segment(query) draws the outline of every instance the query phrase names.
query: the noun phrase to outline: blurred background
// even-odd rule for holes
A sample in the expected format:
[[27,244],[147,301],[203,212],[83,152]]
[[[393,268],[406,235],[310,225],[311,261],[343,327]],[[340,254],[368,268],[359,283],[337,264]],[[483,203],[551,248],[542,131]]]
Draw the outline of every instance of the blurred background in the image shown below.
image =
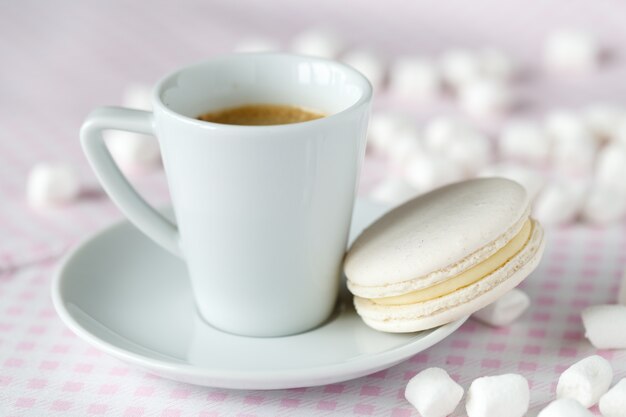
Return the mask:
[[[621,181],[626,160],[621,144],[626,144],[626,67],[622,56],[626,48],[626,28],[621,23],[625,7],[618,2],[559,1],[537,2],[482,0],[469,4],[463,1],[309,2],[269,1],[85,2],[0,1],[0,193],[4,196],[0,209],[0,255],[6,260],[37,251],[60,250],[88,228],[95,228],[118,216],[97,185],[80,150],[78,135],[80,124],[88,112],[99,104],[149,108],[149,89],[161,76],[183,65],[233,51],[275,50],[324,55],[352,64],[372,79],[376,92],[370,131],[370,141],[360,193],[392,205],[447,182],[479,175],[504,175],[522,182],[536,200],[535,213],[547,224],[559,225],[582,221],[605,225],[621,220],[626,209],[626,191]],[[152,138],[123,138],[121,146],[111,145],[113,153],[142,192],[155,203],[167,202],[167,191]],[[47,190],[55,176],[60,177],[56,190]]]

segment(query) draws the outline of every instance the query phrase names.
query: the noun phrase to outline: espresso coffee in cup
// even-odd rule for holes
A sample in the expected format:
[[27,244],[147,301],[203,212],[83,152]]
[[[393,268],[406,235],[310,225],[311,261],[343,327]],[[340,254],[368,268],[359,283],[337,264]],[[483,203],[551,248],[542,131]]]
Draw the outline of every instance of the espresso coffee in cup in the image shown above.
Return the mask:
[[264,125],[277,125],[303,122],[318,119],[325,116],[320,113],[295,106],[270,104],[250,104],[208,112],[198,116],[198,119],[209,122],[222,124],[259,126]]

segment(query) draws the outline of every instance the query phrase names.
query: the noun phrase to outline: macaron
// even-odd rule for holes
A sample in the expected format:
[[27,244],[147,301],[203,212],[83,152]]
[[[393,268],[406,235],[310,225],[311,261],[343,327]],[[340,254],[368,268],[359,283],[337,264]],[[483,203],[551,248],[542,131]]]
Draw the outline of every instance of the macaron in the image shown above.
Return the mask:
[[543,229],[537,221],[530,217],[530,202],[524,188],[516,182],[502,178],[480,178],[452,184],[429,192],[407,202],[390,211],[362,232],[349,249],[344,262],[344,267],[348,288],[354,295],[354,307],[366,324],[377,330],[401,333],[425,330],[451,322],[468,315],[486,306],[522,282],[538,265],[544,249]]

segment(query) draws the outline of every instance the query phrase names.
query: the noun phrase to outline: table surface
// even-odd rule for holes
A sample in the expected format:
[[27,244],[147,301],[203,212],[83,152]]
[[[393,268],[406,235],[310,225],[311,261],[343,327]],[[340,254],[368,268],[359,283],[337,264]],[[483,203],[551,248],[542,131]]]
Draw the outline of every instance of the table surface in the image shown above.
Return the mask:
[[[232,50],[234,44],[244,36],[267,35],[284,42],[303,28],[323,24],[334,28],[353,45],[372,45],[390,58],[405,53],[435,54],[454,46],[481,46],[489,44],[511,50],[528,69],[522,95],[529,104],[521,111],[532,114],[557,106],[580,106],[595,100],[626,102],[626,65],[621,61],[626,50],[626,26],[622,24],[626,6],[618,2],[555,1],[534,3],[490,0],[437,2],[433,1],[338,2],[323,0],[308,5],[284,0],[231,2],[227,1],[80,2],[27,0],[0,4],[0,248],[0,416],[89,415],[133,416],[312,415],[418,415],[402,396],[407,381],[424,367],[442,366],[466,388],[475,377],[511,372],[523,373],[532,385],[530,416],[553,398],[559,373],[574,361],[596,352],[612,361],[616,378],[626,377],[626,351],[596,351],[584,338],[578,312],[590,304],[614,302],[617,286],[626,262],[626,231],[623,225],[601,228],[577,226],[547,231],[548,249],[540,267],[522,286],[532,296],[532,306],[521,319],[509,327],[493,329],[471,320],[445,341],[384,372],[329,386],[274,391],[237,391],[198,387],[157,378],[102,354],[74,336],[56,317],[49,295],[50,281],[58,258],[76,241],[122,217],[98,187],[80,151],[77,132],[88,110],[103,104],[119,104],[123,89],[130,83],[151,84],[173,68]],[[544,75],[537,69],[542,40],[554,27],[574,27],[592,30],[611,52],[601,72],[590,77],[569,79]],[[71,206],[42,212],[31,209],[23,198],[28,169],[38,161],[70,162],[78,169],[86,187],[79,202]],[[402,110],[420,120],[433,114],[457,112],[448,100],[424,105],[399,101],[381,92],[376,99],[375,108]],[[134,177],[133,181],[150,202],[161,204],[169,200],[162,171]],[[384,164],[369,157],[360,187],[363,193],[384,174]],[[464,415],[463,406],[454,415]]]

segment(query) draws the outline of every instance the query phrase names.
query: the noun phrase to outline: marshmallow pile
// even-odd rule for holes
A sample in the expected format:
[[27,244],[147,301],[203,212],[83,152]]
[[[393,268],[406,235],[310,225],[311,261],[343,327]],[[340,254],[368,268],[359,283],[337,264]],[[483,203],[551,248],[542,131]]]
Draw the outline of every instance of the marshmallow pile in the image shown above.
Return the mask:
[[[538,417],[588,417],[594,415],[587,409],[597,404],[604,417],[626,417],[626,377],[622,379],[610,389],[613,378],[613,373],[610,363],[600,356],[594,355],[576,362],[564,371],[559,378],[556,390],[557,399],[549,404],[539,412]],[[503,375],[479,377],[472,382],[466,396],[465,406],[468,417],[521,417],[527,414],[530,402],[530,391],[528,382],[523,376],[516,374],[503,374]],[[417,410],[422,417],[444,417],[453,413],[458,406],[464,394],[463,387],[453,380],[446,371],[440,368],[429,368],[420,372],[409,381],[405,390],[405,397]]]
[[605,359],[597,355],[593,355],[576,362],[564,371],[559,378],[556,390],[557,399],[551,403],[539,413],[537,417],[586,417],[594,415],[587,409],[597,404],[603,417],[626,417],[626,378],[623,378],[609,390],[613,379],[613,373],[610,363]]
[[581,111],[557,110],[548,113],[543,121],[517,119],[507,122],[495,138],[489,136],[472,124],[458,118],[442,116],[426,122],[421,129],[406,116],[390,112],[374,114],[371,119],[368,143],[371,151],[386,157],[391,167],[391,176],[372,192],[372,198],[391,204],[398,204],[416,195],[449,183],[477,176],[499,176],[515,180],[524,186],[533,202],[533,215],[546,225],[561,225],[580,220],[596,224],[605,224],[622,220],[626,215],[626,183],[622,180],[626,175],[626,108],[605,104],[595,104]]
[[454,49],[443,54],[441,61],[442,76],[449,89],[454,93],[462,110],[469,115],[480,119],[498,116],[508,111],[514,103],[510,84],[514,79],[518,69],[514,60],[503,51],[491,48],[477,50],[463,49]]
[[492,146],[487,136],[469,124],[457,119],[444,117],[434,119],[420,130],[405,117],[394,113],[373,114],[370,125],[369,144],[372,150],[385,155],[396,174],[373,191],[372,197],[381,201],[394,204],[444,185],[475,176],[482,170],[486,168],[493,157]]
[[498,140],[499,159],[529,167],[543,174],[546,184],[535,200],[534,215],[544,224],[560,225],[579,219],[590,223],[601,224],[622,220],[626,214],[626,186],[621,179],[626,172],[626,110],[615,105],[595,104],[581,111],[557,110],[549,113],[542,123],[531,121],[512,122],[505,126]]
[[608,417],[626,417],[626,378],[622,378],[619,382],[610,389],[613,379],[613,371],[609,362],[600,356],[593,355],[576,362],[564,371],[559,378],[556,390],[557,399],[551,403],[539,413],[537,417],[586,417],[594,415],[587,409],[597,404],[603,416]]
[[[472,382],[466,396],[466,412],[469,417],[500,417],[505,415],[509,417],[523,417],[529,408],[530,394],[528,382],[523,376],[515,374],[504,374],[504,375],[481,377]],[[450,377],[446,371],[440,368],[428,368],[419,373],[409,381],[405,390],[405,398],[415,407],[422,417],[444,417],[453,413],[463,397],[464,389]]]
[[439,59],[416,55],[403,56],[397,59],[390,65],[388,91],[397,97],[408,98],[418,101],[424,101],[443,97],[447,92],[456,98],[461,109],[471,116],[482,119],[500,115],[508,111],[514,102],[510,85],[518,70],[515,61],[503,51],[491,47],[478,50],[454,49],[443,53]]
[[455,98],[460,108],[469,116],[479,119],[490,119],[507,113],[515,103],[511,85],[518,70],[515,61],[503,51],[491,47],[478,50],[454,49],[444,53],[438,58],[421,55],[407,55],[396,58],[387,68],[384,61],[378,54],[366,49],[355,49],[346,53],[342,60],[363,73],[371,82],[375,89],[380,90],[386,87],[389,94],[402,99],[410,99],[420,103],[450,96]]

